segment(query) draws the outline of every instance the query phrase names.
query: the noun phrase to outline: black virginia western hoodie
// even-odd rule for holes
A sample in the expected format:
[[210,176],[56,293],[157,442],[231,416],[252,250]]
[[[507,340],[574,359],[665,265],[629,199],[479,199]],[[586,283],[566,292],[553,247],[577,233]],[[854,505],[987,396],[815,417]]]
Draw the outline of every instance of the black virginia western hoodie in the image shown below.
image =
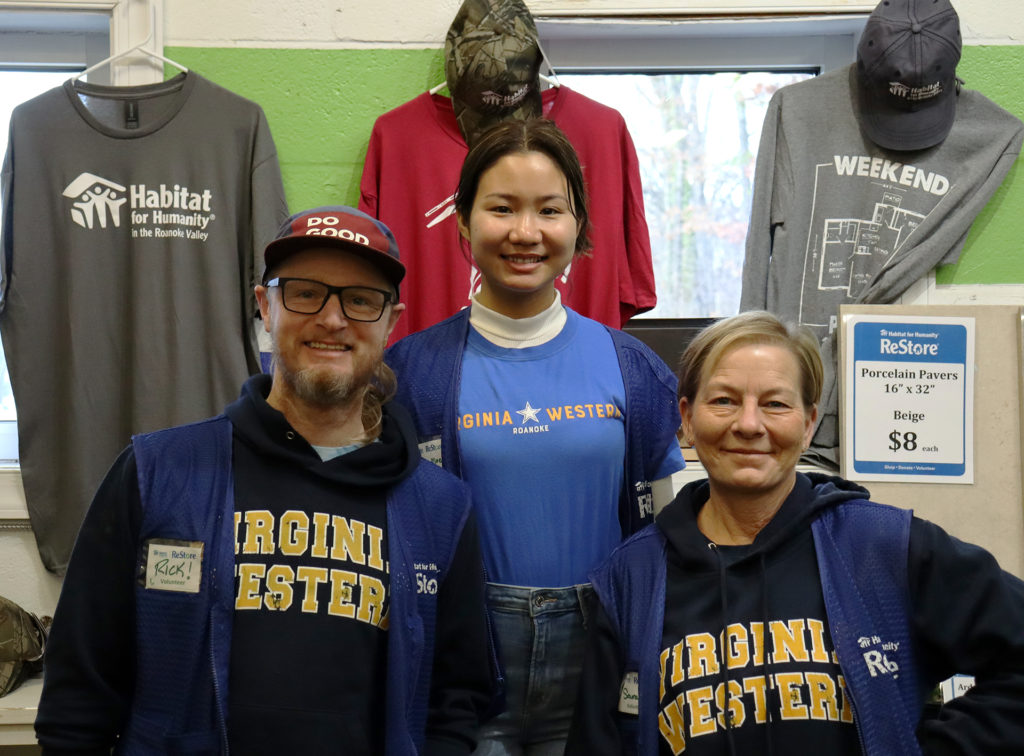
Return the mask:
[[[710,542],[697,528],[696,515],[709,497],[706,480],[688,484],[655,521],[667,538],[666,606],[660,646],[659,753],[695,756],[732,754],[825,755],[859,754],[861,749],[825,613],[810,523],[820,511],[846,500],[869,497],[866,490],[841,478],[798,474],[794,489],[771,521],[748,546],[719,546]],[[935,525],[916,518],[912,521],[908,560],[912,628],[918,665],[928,688],[958,671],[977,676],[977,687],[919,726],[918,735],[924,754],[1024,754],[1024,583],[1002,571],[988,552],[952,538]],[[624,661],[614,632],[601,607],[596,610],[568,754],[617,754],[633,752],[621,742],[616,726],[617,714]],[[734,699],[727,713],[723,710],[727,689]]]
[[[402,407],[386,404],[380,441],[325,462],[265,399],[270,387],[270,376],[253,376],[226,412],[233,425],[233,461],[236,529],[235,602],[227,718],[230,752],[244,756],[292,754],[382,754],[386,729],[384,688],[387,677],[427,672],[426,662],[420,670],[388,670],[387,633],[404,631],[390,627],[387,614],[390,594],[386,498],[389,489],[414,471],[420,460],[411,421]],[[135,571],[142,514],[135,459],[130,446],[119,457],[99,489],[80,532],[47,647],[47,675],[36,727],[44,753],[109,754],[126,719],[134,685]],[[481,712],[492,696],[481,565],[473,516],[461,532],[447,575],[439,584],[421,587],[437,594],[437,619],[425,752],[430,756],[471,753]]]

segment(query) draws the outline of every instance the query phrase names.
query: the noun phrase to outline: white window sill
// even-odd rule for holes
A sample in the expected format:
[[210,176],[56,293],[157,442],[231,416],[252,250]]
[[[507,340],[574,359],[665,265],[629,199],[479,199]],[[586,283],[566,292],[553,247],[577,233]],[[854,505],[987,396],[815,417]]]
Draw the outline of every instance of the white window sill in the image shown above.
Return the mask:
[[26,505],[24,492],[19,468],[15,465],[1,465],[0,470],[0,520],[27,520],[29,516]]

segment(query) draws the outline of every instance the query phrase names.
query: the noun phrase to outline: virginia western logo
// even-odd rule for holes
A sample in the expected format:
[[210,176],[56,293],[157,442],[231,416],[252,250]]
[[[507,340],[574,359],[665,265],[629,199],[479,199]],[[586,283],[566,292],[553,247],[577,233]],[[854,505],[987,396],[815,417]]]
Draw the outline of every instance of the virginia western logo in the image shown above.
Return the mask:
[[206,230],[215,215],[212,211],[212,194],[210,190],[194,191],[186,186],[161,184],[153,186],[145,184],[132,184],[127,186],[85,171],[72,181],[63,191],[63,196],[72,200],[70,214],[73,222],[86,229],[121,227],[123,219],[123,207],[127,203],[131,209],[130,219],[132,238],[175,237],[205,241],[209,235]]
[[[235,556],[235,610],[303,613],[357,621],[385,630],[388,626],[390,582],[384,529],[373,524],[325,512],[248,510],[234,512]],[[437,590],[436,577],[426,573],[431,565],[417,565],[417,591],[431,593]]]
[[[619,419],[623,417],[621,410],[613,403],[589,403],[543,407],[533,407],[528,400],[522,409],[511,411],[504,409],[498,409],[491,411],[477,411],[464,413],[458,416],[458,426],[461,431],[496,426],[509,426],[513,435],[520,435],[549,432],[553,423],[603,419]],[[519,415],[519,419],[512,416]]]
[[[661,651],[657,721],[663,743],[672,754],[682,755],[697,738],[721,736],[732,730],[774,722],[812,721],[853,726],[853,709],[831,640],[823,619],[806,617],[775,620],[768,622],[734,622],[722,630],[690,633]],[[699,750],[716,751],[714,746]]]
[[97,222],[100,228],[107,228],[108,220],[115,227],[121,227],[121,209],[127,200],[125,193],[127,187],[87,172],[81,174],[64,189],[63,196],[74,199],[71,210],[71,218],[77,225],[91,230]]

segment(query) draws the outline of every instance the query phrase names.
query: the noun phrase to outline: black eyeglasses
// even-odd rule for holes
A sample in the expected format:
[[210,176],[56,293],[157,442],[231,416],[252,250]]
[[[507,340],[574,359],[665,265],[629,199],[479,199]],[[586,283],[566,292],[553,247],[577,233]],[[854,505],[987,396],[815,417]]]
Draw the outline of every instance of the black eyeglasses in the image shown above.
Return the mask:
[[374,322],[380,319],[386,306],[393,300],[393,293],[369,287],[353,286],[331,286],[319,281],[309,279],[277,277],[265,283],[267,288],[280,287],[282,294],[282,303],[287,310],[301,314],[316,314],[323,309],[331,295],[338,294],[344,316],[348,319],[363,322]]

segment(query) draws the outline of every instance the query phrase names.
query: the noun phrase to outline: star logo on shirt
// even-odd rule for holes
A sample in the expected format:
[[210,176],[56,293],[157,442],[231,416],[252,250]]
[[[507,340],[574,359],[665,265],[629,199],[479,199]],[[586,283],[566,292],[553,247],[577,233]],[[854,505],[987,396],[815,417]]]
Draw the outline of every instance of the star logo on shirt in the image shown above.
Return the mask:
[[528,400],[524,409],[516,411],[517,413],[521,415],[523,419],[521,424],[525,424],[529,420],[539,423],[539,420],[537,416],[540,410],[532,407]]

